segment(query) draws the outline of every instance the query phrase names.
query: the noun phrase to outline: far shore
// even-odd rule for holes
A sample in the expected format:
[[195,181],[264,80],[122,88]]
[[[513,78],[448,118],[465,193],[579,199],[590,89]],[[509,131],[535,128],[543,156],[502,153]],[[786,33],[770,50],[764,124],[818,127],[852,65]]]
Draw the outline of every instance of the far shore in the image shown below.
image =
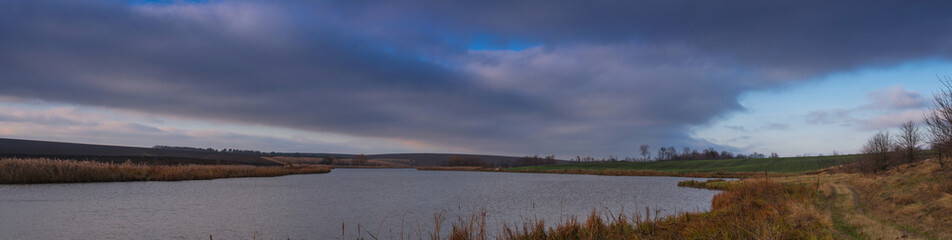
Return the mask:
[[151,181],[167,181],[204,180],[222,178],[255,177],[270,177],[297,174],[327,173],[331,171],[331,167],[323,166],[261,166],[239,165],[152,165],[129,163],[108,163],[88,161],[60,160],[37,158],[30,158],[26,159],[0,159],[0,184],[69,183],[96,182]]
[[795,174],[768,172],[770,173],[758,172],[677,172],[646,170],[614,169],[595,170],[587,169],[523,169],[515,170],[499,168],[463,167],[419,167],[418,170],[431,171],[470,171],[493,172],[528,173],[568,174],[598,175],[615,176],[660,176],[681,177],[704,178],[749,178],[759,176],[789,176]]

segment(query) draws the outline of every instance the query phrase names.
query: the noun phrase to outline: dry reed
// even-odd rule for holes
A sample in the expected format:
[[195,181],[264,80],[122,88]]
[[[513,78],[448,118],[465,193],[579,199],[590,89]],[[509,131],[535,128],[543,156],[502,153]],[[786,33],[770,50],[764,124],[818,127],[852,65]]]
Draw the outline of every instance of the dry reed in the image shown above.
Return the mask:
[[42,159],[0,159],[0,184],[62,183],[94,182],[137,181],[172,181],[243,177],[266,177],[296,174],[323,173],[329,172],[331,168],[320,166],[301,166],[289,167],[271,166],[267,167],[240,165],[183,165],[167,166],[126,163],[119,164],[85,161]]

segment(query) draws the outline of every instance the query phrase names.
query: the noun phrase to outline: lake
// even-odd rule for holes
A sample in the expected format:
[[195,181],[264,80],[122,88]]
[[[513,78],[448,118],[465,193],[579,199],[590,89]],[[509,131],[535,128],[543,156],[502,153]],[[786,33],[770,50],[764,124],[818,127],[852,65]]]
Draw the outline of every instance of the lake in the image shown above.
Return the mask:
[[242,178],[173,182],[136,182],[22,185],[0,185],[0,238],[9,239],[207,239],[211,234],[216,239],[251,239],[257,232],[257,239],[308,239],[355,238],[359,224],[364,237],[371,233],[383,239],[398,238],[401,234],[413,239],[426,238],[434,227],[434,214],[443,212],[445,232],[454,221],[484,209],[488,218],[487,226],[494,232],[504,224],[522,223],[525,219],[544,219],[551,225],[576,214],[583,221],[594,209],[606,215],[633,214],[636,209],[652,208],[652,213],[670,214],[682,211],[707,211],[716,191],[676,187],[677,182],[690,178],[668,177],[646,177],[480,172],[420,171],[413,169],[334,169],[331,173],[263,178]]

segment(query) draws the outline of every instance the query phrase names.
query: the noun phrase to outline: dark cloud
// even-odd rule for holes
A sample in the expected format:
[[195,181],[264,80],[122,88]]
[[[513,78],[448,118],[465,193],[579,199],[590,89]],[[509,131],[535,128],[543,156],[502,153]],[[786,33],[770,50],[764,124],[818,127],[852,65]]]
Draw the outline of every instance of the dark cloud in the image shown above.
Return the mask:
[[[894,64],[910,59],[929,57],[949,58],[952,48],[952,33],[943,30],[952,22],[952,18],[944,11],[952,4],[938,1],[897,2],[893,1],[848,1],[833,3],[826,1],[792,1],[788,2],[756,1],[709,2],[703,1],[635,1],[613,2],[545,1],[481,1],[464,3],[426,0],[418,0],[411,4],[382,4],[372,1],[341,1],[324,8],[323,13],[360,26],[375,29],[366,33],[401,38],[408,36],[427,45],[437,40],[420,40],[426,37],[440,39],[437,29],[471,37],[486,33],[495,34],[501,43],[514,39],[555,45],[576,43],[635,42],[650,44],[681,44],[701,55],[715,55],[766,71],[776,81],[789,80],[835,71],[870,65]],[[401,24],[387,24],[393,31],[410,32],[414,34],[397,34],[371,27],[393,22]]]
[[[759,1],[720,3],[670,1],[656,2],[591,3],[572,1],[480,1],[468,2],[434,1],[389,2],[363,1],[298,2],[294,1],[229,1],[194,4],[127,5],[121,2],[89,1],[7,1],[0,3],[0,96],[53,101],[240,123],[257,124],[370,137],[404,139],[493,153],[626,155],[640,143],[705,147],[707,142],[689,137],[686,129],[742,107],[735,100],[744,91],[862,66],[892,64],[913,59],[950,56],[952,33],[945,31],[952,17],[928,3],[857,2],[845,4],[820,1],[783,4]],[[513,41],[528,42],[537,47],[519,50],[467,50],[474,41],[488,41],[487,45],[504,47]]]

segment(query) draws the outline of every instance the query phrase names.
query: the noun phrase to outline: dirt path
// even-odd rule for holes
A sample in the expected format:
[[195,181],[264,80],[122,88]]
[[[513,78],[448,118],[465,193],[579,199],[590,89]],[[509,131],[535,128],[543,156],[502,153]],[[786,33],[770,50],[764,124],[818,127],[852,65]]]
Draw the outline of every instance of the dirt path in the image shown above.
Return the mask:
[[[853,228],[859,233],[861,238],[872,239],[919,239],[918,237],[898,229],[867,216],[862,206],[861,198],[857,192],[843,183],[834,182],[829,184],[831,194],[830,198],[831,210],[834,214],[834,217],[842,218],[841,220]],[[849,235],[847,233],[842,234]]]
[[852,194],[853,201],[853,205],[856,210],[858,213],[859,214],[865,214],[864,212],[864,208],[863,208],[861,203],[860,202],[860,198],[856,191],[851,188],[847,187],[845,188],[850,191]]

